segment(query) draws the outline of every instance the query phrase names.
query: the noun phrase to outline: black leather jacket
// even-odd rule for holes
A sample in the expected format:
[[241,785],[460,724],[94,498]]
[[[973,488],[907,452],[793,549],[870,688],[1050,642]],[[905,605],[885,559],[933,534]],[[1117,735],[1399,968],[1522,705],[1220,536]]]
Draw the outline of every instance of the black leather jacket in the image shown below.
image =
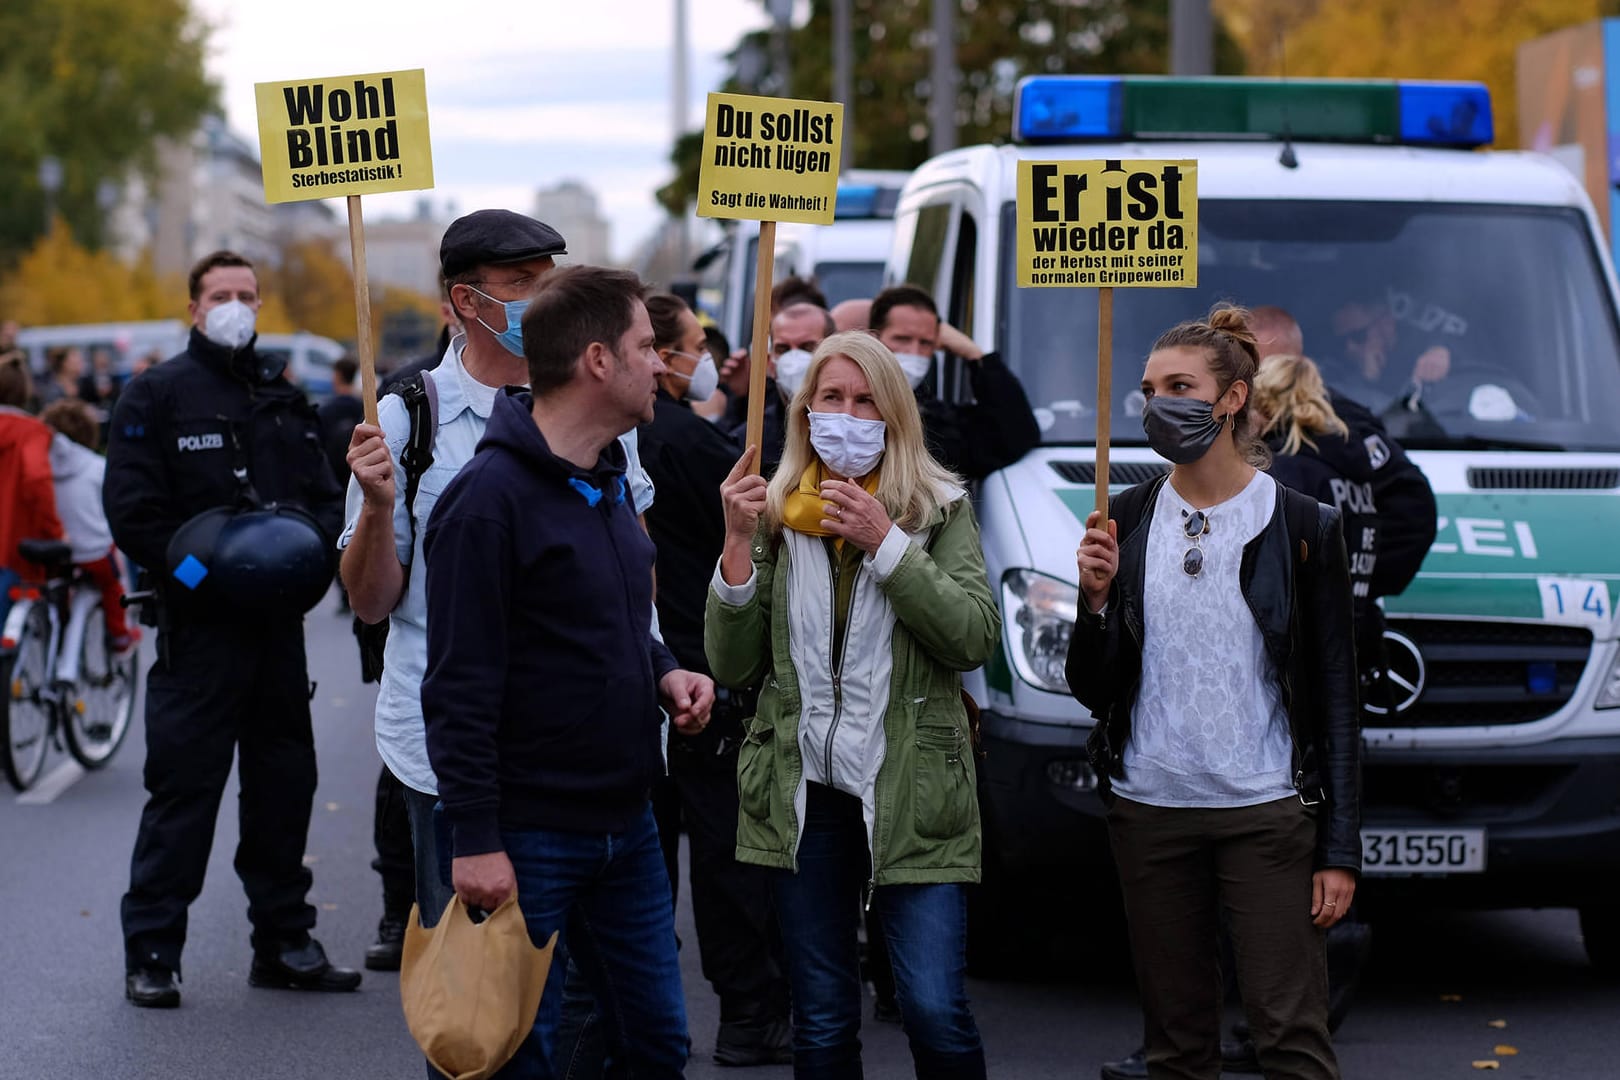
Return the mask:
[[[1240,570],[1240,587],[1261,631],[1290,720],[1296,791],[1306,804],[1320,804],[1316,867],[1361,871],[1361,750],[1349,578],[1339,512],[1278,484],[1276,509],[1267,528],[1245,547]],[[1110,516],[1120,524],[1119,568],[1103,615],[1090,615],[1083,602],[1067,656],[1066,674],[1072,693],[1098,720],[1088,741],[1088,753],[1106,794],[1110,778],[1123,776],[1123,754],[1131,736],[1131,718],[1141,677],[1146,544],[1154,507],[1163,479],[1129,488],[1110,499]]]

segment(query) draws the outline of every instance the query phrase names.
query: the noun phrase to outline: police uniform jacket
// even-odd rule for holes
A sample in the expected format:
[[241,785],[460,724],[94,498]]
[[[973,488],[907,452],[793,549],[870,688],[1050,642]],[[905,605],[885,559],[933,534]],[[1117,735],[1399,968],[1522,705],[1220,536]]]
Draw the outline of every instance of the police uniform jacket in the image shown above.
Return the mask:
[[315,517],[334,546],[342,523],[343,492],[324,454],[317,412],[299,389],[282,377],[285,361],[257,355],[252,343],[235,352],[213,342],[194,328],[186,351],[133,379],[119,397],[110,424],[104,506],[115,541],[137,564],[149,569],[170,612],[196,618],[225,618],[229,613],[209,612],[188,598],[187,590],[166,577],[166,553],[171,537],[182,524],[202,511],[238,503],[241,491],[233,471],[238,439],[252,485],[262,501],[298,505]]

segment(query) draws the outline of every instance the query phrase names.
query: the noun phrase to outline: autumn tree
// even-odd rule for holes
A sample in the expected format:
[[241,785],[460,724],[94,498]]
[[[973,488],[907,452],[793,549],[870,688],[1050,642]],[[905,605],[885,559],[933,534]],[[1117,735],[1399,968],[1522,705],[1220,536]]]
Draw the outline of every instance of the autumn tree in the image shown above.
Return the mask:
[[65,222],[58,216],[49,232],[39,239],[0,280],[0,311],[26,326],[184,318],[186,289],[184,277],[176,275],[166,277],[155,274],[149,259],[127,264],[108,251],[93,251],[77,241]]
[[1431,0],[1419,4],[1404,0],[1215,0],[1215,9],[1242,47],[1253,73],[1305,77],[1370,77],[1483,81],[1491,90],[1497,145],[1507,147],[1517,144],[1516,52],[1520,44],[1557,29],[1615,13],[1620,6],[1611,0]]
[[[47,229],[48,205],[63,217],[81,243],[94,250],[105,241],[105,196],[116,191],[133,168],[154,169],[154,143],[160,137],[189,135],[215,100],[215,90],[204,74],[205,26],[191,13],[186,0],[7,0],[0,4],[0,192],[0,267],[11,264]],[[59,186],[52,198],[42,185],[41,164],[52,158],[59,167]]]
[[[1010,132],[1014,89],[1020,77],[1042,73],[1165,73],[1168,64],[1169,0],[940,0],[959,3],[956,55],[960,75],[955,108],[959,143],[972,144],[1004,140]],[[929,126],[932,0],[853,0],[853,102],[845,108],[854,136],[853,164],[865,168],[913,169],[929,157]],[[729,56],[732,71],[722,89],[727,92],[758,93],[826,100],[832,97],[831,0],[811,0],[809,21],[790,32],[792,86],[773,85],[759,60],[770,53],[770,31],[746,34]],[[671,154],[677,177],[658,194],[661,205],[679,215],[696,192],[702,135],[679,138]],[[1223,74],[1243,71],[1243,53],[1217,28],[1216,67]]]

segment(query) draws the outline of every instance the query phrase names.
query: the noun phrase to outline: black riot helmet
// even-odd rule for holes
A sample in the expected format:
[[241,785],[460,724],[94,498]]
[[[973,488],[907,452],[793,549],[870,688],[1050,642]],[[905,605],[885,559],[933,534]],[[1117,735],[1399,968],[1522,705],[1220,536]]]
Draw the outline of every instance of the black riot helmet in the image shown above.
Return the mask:
[[271,504],[252,510],[221,506],[194,516],[177,530],[166,549],[167,579],[209,606],[247,616],[300,617],[320,602],[332,582],[336,563],[335,550],[314,518],[299,507]]

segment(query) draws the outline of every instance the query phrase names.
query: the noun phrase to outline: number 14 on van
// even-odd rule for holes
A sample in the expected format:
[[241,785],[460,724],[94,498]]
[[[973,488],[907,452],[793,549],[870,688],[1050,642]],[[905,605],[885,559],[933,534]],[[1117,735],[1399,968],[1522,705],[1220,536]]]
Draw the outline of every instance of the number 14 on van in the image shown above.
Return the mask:
[[1543,618],[1549,622],[1590,626],[1594,628],[1607,627],[1612,615],[1612,606],[1607,581],[1580,578],[1542,577],[1537,579],[1543,610]]

